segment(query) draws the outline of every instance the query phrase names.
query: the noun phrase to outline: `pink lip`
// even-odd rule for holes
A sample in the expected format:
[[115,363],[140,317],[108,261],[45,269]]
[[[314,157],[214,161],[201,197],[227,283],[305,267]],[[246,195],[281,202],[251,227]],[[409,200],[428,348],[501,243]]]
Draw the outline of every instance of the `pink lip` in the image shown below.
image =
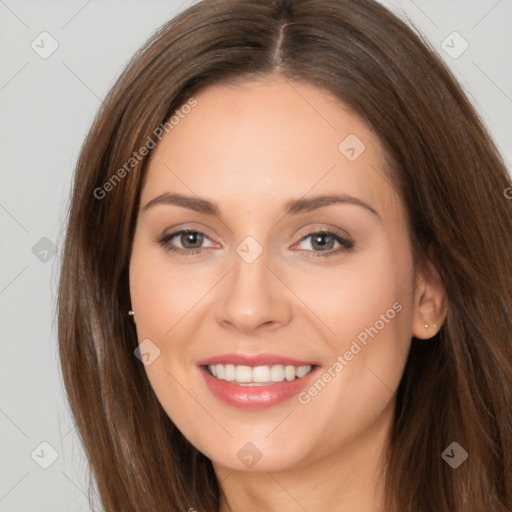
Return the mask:
[[269,366],[281,364],[285,366],[287,365],[296,366],[305,366],[309,365],[314,366],[319,363],[308,361],[302,361],[273,354],[244,355],[231,353],[212,357],[196,362],[197,366],[206,366],[216,364],[224,364],[243,365],[252,367],[261,366]]
[[[319,372],[321,366],[314,366],[311,372],[301,378],[290,381],[286,381],[263,386],[243,386],[217,379],[209,373],[206,366],[200,365],[199,369],[211,393],[217,398],[230,406],[242,409],[261,409],[271,407],[281,403],[295,396],[311,382]],[[304,364],[296,364],[295,362],[294,366],[301,366]],[[227,361],[226,364],[236,364]]]

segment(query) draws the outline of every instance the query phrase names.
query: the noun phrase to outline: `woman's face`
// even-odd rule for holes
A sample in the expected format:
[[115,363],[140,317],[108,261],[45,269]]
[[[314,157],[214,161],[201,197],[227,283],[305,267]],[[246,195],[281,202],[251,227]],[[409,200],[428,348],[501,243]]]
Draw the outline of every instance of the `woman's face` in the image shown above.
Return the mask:
[[403,370],[412,335],[427,338],[435,333],[425,325],[432,301],[425,283],[416,281],[404,209],[384,170],[383,152],[375,135],[360,118],[319,88],[275,79],[265,82],[247,82],[238,87],[212,86],[195,97],[197,103],[162,139],[152,154],[142,191],[130,265],[130,290],[136,328],[148,378],[165,411],[184,435],[218,467],[266,472],[307,466],[346,450],[362,456],[386,438],[393,414],[394,396]]

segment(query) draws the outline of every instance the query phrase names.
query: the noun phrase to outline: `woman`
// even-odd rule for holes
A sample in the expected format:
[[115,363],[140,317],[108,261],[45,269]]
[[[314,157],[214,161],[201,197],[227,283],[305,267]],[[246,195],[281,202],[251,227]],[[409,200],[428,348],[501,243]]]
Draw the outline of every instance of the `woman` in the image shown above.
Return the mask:
[[164,26],[135,57],[107,97],[85,143],[77,167],[59,289],[59,340],[63,376],[74,416],[105,511],[200,511],[300,510],[500,512],[512,510],[512,237],[512,202],[506,198],[511,183],[502,159],[467,99],[440,59],[402,22],[374,1],[211,0],[194,5]]

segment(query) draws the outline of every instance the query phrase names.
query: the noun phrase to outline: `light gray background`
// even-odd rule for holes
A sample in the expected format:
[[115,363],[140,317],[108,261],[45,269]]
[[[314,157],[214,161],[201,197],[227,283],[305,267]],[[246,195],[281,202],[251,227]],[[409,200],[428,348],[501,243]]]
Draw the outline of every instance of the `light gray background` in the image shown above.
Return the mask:
[[[1,239],[0,280],[1,341],[0,376],[0,512],[88,511],[85,459],[69,414],[58,367],[55,319],[55,299],[57,286],[59,253],[63,238],[64,219],[74,166],[80,147],[101,101],[128,60],[155,29],[195,1],[166,0],[136,1],[76,0],[68,1],[0,0],[0,46],[2,67],[0,71],[1,159],[0,218]],[[414,24],[435,46],[454,71],[491,131],[510,168],[512,157],[512,0],[381,0]],[[58,44],[57,50],[45,60],[31,47],[33,40],[39,52],[49,51],[52,41],[46,36],[39,36],[45,30]],[[465,42],[452,32],[457,31],[470,46],[459,56]]]

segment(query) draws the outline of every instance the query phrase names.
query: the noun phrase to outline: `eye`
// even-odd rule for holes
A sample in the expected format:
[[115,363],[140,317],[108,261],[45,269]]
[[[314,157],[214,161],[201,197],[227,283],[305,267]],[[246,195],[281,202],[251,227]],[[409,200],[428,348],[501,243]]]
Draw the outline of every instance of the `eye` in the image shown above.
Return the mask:
[[[311,239],[309,244],[312,249],[303,249],[304,252],[309,253],[308,257],[327,257],[350,251],[354,248],[354,244],[350,241],[333,232],[322,230],[318,230],[310,233],[304,236],[299,244],[303,244],[306,240]],[[205,234],[197,230],[187,229],[183,229],[157,238],[157,242],[168,251],[187,256],[200,253],[206,248],[202,246],[205,240],[210,240]],[[181,247],[177,246],[179,243]]]
[[[186,255],[193,254],[200,252],[205,248],[201,246],[204,241],[210,239],[203,233],[196,230],[185,229],[169,234],[157,239],[157,240],[166,250]],[[176,247],[176,242],[181,243],[181,247]],[[173,242],[174,238],[177,241]]]
[[[306,249],[306,252],[312,253],[307,257],[324,257],[336,255],[340,253],[347,252],[354,248],[354,243],[342,237],[335,233],[329,231],[319,230],[308,234],[302,238],[301,243],[303,243],[310,238],[311,240],[308,245],[313,248],[312,250]],[[338,248],[334,249],[335,244],[338,244]]]

